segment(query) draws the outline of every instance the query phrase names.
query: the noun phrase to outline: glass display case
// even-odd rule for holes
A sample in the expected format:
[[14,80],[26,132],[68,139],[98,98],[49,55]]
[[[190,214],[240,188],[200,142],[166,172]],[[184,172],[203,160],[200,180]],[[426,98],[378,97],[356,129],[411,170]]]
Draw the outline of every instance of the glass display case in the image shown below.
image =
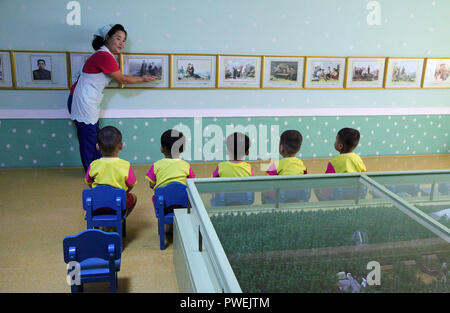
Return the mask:
[[390,172],[235,178],[196,179],[188,180],[189,209],[175,209],[174,230],[174,263],[180,292],[328,292],[450,292],[448,265],[450,261],[450,170],[433,171]]

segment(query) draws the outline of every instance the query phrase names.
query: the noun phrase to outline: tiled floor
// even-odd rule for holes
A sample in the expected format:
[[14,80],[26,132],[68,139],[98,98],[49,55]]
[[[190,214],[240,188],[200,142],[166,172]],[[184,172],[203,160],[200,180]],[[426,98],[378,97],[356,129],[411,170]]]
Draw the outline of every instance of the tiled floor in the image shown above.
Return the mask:
[[[66,266],[63,260],[62,241],[65,236],[76,234],[85,229],[84,212],[81,205],[81,192],[86,186],[83,181],[83,174],[81,168],[62,168],[60,169],[14,169],[0,170],[0,240],[1,244],[0,255],[0,292],[69,292],[70,288],[66,283]],[[138,197],[137,206],[127,220],[127,237],[124,242],[121,271],[119,273],[119,292],[178,292],[172,260],[172,244],[168,245],[166,250],[160,252],[156,221],[151,202],[152,192],[144,178],[149,166],[133,166],[139,182],[133,191]],[[363,158],[370,171],[417,170],[422,169],[450,169],[450,155],[411,156]],[[328,159],[304,160],[310,174],[324,173]],[[192,164],[196,177],[210,177],[217,164],[213,163]],[[108,292],[108,284],[88,284],[85,288],[85,292]],[[260,162],[252,162],[255,175],[262,175]]]

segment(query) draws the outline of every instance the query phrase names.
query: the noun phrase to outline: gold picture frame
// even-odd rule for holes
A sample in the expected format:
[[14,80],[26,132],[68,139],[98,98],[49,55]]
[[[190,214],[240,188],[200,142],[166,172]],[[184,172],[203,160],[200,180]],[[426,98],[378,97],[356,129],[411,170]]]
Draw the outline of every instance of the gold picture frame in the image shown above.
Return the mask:
[[177,89],[213,89],[217,88],[217,54],[171,54],[170,57],[171,71],[169,88]]
[[222,89],[260,89],[262,82],[262,60],[263,56],[259,55],[234,55],[224,54],[217,56],[217,88]]
[[261,88],[268,89],[303,89],[303,85],[305,60],[305,56],[279,56],[269,55],[267,56],[263,56],[262,63],[262,73]]
[[[137,74],[157,76],[161,78],[150,82],[127,85],[123,83],[122,88],[127,89],[170,89],[171,70],[170,54],[148,53],[121,53],[120,59],[122,72],[124,75],[141,76]],[[150,62],[147,65],[146,61]]]
[[425,62],[423,79],[422,82],[422,88],[450,88],[450,58],[426,58]]
[[346,89],[380,89],[384,86],[386,62],[386,57],[366,57],[355,56],[351,57],[347,57],[346,61],[345,70],[346,73],[344,87]]
[[11,51],[7,50],[0,50],[0,89],[14,89],[14,74],[13,76],[14,71],[13,64],[14,64]]
[[[344,89],[346,62],[347,57],[327,56],[305,56],[304,80],[303,89]],[[329,67],[330,73],[327,73]]]
[[67,54],[66,52],[52,51],[40,51],[18,50],[12,50],[12,63],[14,67],[13,73],[14,75],[14,88],[20,90],[47,89],[52,90],[69,89]]
[[386,66],[384,82],[383,86],[387,89],[416,89],[421,87],[423,81],[424,69],[425,58],[417,57],[388,57],[386,61]]

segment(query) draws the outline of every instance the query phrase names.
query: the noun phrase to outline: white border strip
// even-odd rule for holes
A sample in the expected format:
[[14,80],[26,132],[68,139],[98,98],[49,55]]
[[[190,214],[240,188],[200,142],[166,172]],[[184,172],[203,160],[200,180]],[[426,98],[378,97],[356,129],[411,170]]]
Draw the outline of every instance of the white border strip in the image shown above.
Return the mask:
[[[282,109],[244,109],[240,108],[232,109],[170,109],[166,110],[156,109],[135,110],[131,109],[114,109],[102,110],[100,114],[101,118],[171,118],[208,117],[254,117],[295,116],[366,116],[407,115],[436,115],[440,114],[445,115],[450,115],[450,106],[448,107],[425,107],[369,108],[304,108]],[[69,115],[66,109],[44,110],[14,110],[4,109],[0,111],[0,119],[69,119]]]

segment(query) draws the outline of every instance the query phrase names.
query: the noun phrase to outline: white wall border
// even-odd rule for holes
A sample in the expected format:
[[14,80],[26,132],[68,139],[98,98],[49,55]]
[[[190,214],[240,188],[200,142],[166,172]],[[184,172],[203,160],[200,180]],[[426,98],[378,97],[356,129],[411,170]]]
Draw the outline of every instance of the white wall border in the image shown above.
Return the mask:
[[[114,109],[102,110],[100,114],[100,118],[179,118],[202,117],[244,117],[301,116],[376,116],[399,115],[450,115],[450,107],[428,107],[368,108],[334,108],[286,109],[201,109],[171,109],[173,110],[153,109],[136,110],[130,109],[125,110],[119,109]],[[18,110],[0,109],[0,119],[70,119],[69,115],[66,109],[44,110]]]

